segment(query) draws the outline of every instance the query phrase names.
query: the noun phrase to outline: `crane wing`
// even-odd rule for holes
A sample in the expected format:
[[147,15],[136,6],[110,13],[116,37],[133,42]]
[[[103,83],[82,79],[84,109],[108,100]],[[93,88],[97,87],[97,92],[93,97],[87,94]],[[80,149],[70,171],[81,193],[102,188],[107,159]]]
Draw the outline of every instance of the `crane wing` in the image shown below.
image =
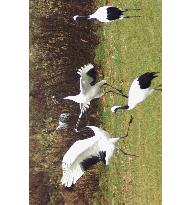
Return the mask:
[[85,170],[91,166],[93,164],[99,162],[97,161],[102,161],[106,164],[108,164],[108,160],[112,155],[115,147],[114,144],[118,139],[119,138],[113,138],[109,139],[105,137],[101,136],[93,136],[93,137],[83,140],[76,141],[70,148],[67,152],[63,158],[62,163],[63,175],[61,181],[66,187],[70,187],[73,183],[74,185],[78,179],[83,175]]
[[115,144],[119,139],[120,138],[115,138],[111,136],[108,132],[102,129],[95,126],[85,126],[91,128],[93,131],[96,137],[100,137],[102,139],[98,141],[99,150],[107,152],[106,153],[105,160],[106,166],[109,162],[109,160],[113,154],[113,152],[115,148]]
[[70,148],[64,156],[62,162],[63,175],[61,181],[66,187],[70,187],[73,183],[74,185],[78,179],[82,176],[84,172],[84,169],[81,163],[90,157],[94,156],[98,156],[99,151],[97,150],[97,146],[98,138],[96,137],[92,137],[84,140],[82,140],[76,141]]
[[80,112],[79,118],[81,118],[83,113],[88,109],[90,105],[90,101],[87,103],[81,103],[80,106],[81,114]]
[[77,73],[81,76],[80,79],[80,89],[83,94],[84,94],[89,90],[91,86],[95,84],[96,78],[96,72],[93,65],[92,64],[89,64],[85,65],[79,69]]
[[152,72],[154,73],[147,72],[134,80],[129,90],[129,95],[128,93],[129,98],[128,99],[128,103],[129,107],[134,107],[139,103],[143,101],[148,95],[147,95],[150,89],[151,81],[153,78],[158,77],[154,75],[157,73]]

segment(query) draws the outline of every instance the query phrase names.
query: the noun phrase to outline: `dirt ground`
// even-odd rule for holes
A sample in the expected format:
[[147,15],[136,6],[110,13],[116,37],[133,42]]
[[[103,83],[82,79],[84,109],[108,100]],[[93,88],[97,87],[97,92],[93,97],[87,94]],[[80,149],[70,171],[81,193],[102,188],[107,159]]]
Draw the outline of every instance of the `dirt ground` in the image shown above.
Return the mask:
[[[98,190],[98,175],[94,167],[81,178],[73,189],[69,190],[60,185],[61,174],[61,160],[64,154],[76,139],[87,137],[90,133],[87,131],[78,136],[73,129],[79,113],[79,105],[70,101],[64,101],[58,104],[54,104],[51,98],[54,95],[75,95],[79,93],[79,77],[76,72],[81,66],[90,62],[94,64],[94,59],[95,55],[94,50],[98,43],[96,32],[98,25],[93,22],[75,22],[72,17],[77,14],[89,14],[95,9],[95,5],[93,1],[89,0],[81,1],[83,0],[30,0],[30,177],[30,205],[75,205],[85,205],[89,204],[94,192]],[[92,107],[85,116],[83,116],[81,126],[88,125],[98,125],[97,101],[92,103]],[[70,113],[69,128],[59,131],[54,131],[58,124],[59,115],[64,112]]]

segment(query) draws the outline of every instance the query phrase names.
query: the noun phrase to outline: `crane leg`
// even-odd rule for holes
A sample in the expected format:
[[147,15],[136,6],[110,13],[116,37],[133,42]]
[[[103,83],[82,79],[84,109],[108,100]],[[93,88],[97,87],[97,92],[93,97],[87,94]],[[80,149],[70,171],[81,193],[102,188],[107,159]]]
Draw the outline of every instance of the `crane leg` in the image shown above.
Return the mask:
[[131,123],[132,125],[133,120],[133,116],[131,114],[130,119],[128,123],[127,133],[123,136],[119,138],[124,138],[128,137],[128,135],[130,128]]
[[137,157],[139,157],[139,156],[134,154],[130,154],[124,151],[120,148],[116,148],[123,153],[125,155]]
[[162,91],[162,84],[159,85],[154,88],[154,90],[158,91]]
[[[130,126],[133,121],[133,117],[131,114],[130,119],[128,123],[128,126],[127,133],[123,136],[119,138],[123,138],[128,137],[129,129],[130,131]],[[117,147],[117,149],[123,153],[125,155],[139,157],[139,156],[134,154],[130,154],[122,150],[121,148]]]
[[137,17],[137,18],[142,16],[124,16],[123,18],[136,18]]
[[118,89],[111,85],[107,83],[106,83],[102,86],[106,85],[104,86],[108,86],[115,90],[116,90],[121,93],[122,93],[124,92],[120,89]]
[[132,10],[142,10],[140,9],[126,9],[121,12],[126,12]]
[[105,96],[107,93],[113,93],[119,95],[123,97],[127,98],[129,97],[121,93],[116,92],[112,90],[110,90],[104,93]]

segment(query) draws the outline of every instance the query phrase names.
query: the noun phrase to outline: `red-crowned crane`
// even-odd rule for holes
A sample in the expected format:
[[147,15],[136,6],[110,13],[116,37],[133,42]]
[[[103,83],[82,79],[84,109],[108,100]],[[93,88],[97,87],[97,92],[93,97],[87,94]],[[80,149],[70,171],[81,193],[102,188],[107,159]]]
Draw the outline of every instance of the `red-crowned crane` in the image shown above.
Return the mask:
[[137,155],[132,155],[125,152],[119,148],[118,148],[116,144],[120,138],[124,138],[128,136],[129,129],[130,125],[131,124],[133,119],[132,115],[128,124],[128,128],[127,133],[123,136],[119,138],[117,137],[113,137],[107,132],[102,129],[95,126],[85,126],[93,130],[94,134],[94,136],[83,140],[79,140],[74,143],[69,149],[64,156],[62,162],[62,172],[63,170],[61,182],[66,187],[70,187],[77,182],[78,179],[84,174],[85,170],[89,168],[92,165],[100,161],[103,161],[105,165],[108,165],[111,158],[115,149],[116,148],[120,150],[123,154],[132,156],[136,156]]
[[141,16],[124,16],[124,13],[131,10],[141,10],[139,9],[125,9],[123,10],[113,6],[105,6],[98,8],[93,14],[86,16],[81,16],[77,15],[73,17],[74,20],[83,19],[96,19],[101,22],[106,23],[119,19],[128,18],[132,18],[139,17]]
[[151,81],[155,78],[159,76],[157,76],[158,72],[146,72],[134,80],[129,90],[128,97],[128,104],[123,106],[113,106],[111,109],[112,112],[116,112],[120,109],[129,110],[131,110],[137,106],[137,104],[138,104],[143,101],[150,95],[151,95],[154,90],[161,90],[160,85],[155,88],[151,88]]
[[[52,97],[55,102],[60,100],[62,99],[66,100],[71,100],[75,102],[80,104],[80,110],[81,110],[76,127],[77,128],[83,113],[89,108],[91,100],[102,97],[104,95],[109,92],[112,92],[126,97],[128,97],[120,93],[123,91],[115,88],[107,83],[106,84],[106,80],[101,80],[101,81],[96,83],[96,78],[97,78],[95,69],[93,65],[92,64],[88,64],[83,67],[80,68],[77,73],[80,75],[80,92],[79,94],[75,96],[59,97],[54,96]],[[104,86],[108,86],[118,91],[119,92],[116,92],[112,90],[106,91],[108,92],[104,92],[100,89]]]

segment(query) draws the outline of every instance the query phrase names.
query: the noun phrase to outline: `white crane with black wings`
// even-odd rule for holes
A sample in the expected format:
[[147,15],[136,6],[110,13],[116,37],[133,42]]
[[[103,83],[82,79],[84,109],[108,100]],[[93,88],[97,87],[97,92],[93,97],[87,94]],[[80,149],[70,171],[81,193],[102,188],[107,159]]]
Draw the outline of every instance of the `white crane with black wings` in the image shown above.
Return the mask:
[[139,9],[123,9],[123,10],[119,8],[112,6],[104,6],[99,8],[93,13],[93,14],[85,16],[81,16],[77,15],[72,18],[75,20],[75,21],[81,19],[87,20],[92,19],[96,19],[101,22],[106,23],[111,22],[118,19],[128,18],[141,17],[139,16],[124,16],[124,13],[131,10],[141,10]]
[[[54,101],[58,101],[62,99],[67,100],[65,99],[71,100],[75,102],[80,104],[80,114],[77,122],[76,127],[77,128],[83,113],[89,108],[91,100],[102,97],[104,95],[109,92],[112,92],[123,96],[121,93],[122,91],[118,89],[115,88],[107,83],[106,84],[106,80],[102,80],[96,83],[96,78],[97,78],[95,69],[93,65],[89,63],[90,64],[85,65],[79,69],[77,73],[80,75],[80,92],[79,94],[75,96],[59,97],[54,96],[52,97]],[[106,85],[118,91],[119,92],[113,92],[115,91],[111,90],[107,92],[104,92],[100,89],[105,85]]]
[[[93,130],[93,131],[95,135],[92,137],[83,140],[79,140],[74,143],[69,149],[64,156],[62,162],[62,169],[63,171],[62,176],[61,183],[67,187],[71,187],[84,173],[86,169],[87,169],[93,164],[97,163],[98,161],[102,161],[107,165],[108,165],[111,158],[116,147],[116,145],[117,141],[121,138],[127,137],[130,125],[132,122],[132,115],[131,117],[127,132],[124,136],[119,138],[117,137],[113,137],[107,132],[102,129],[95,126],[85,126],[87,127]],[[127,155],[131,155],[124,152],[121,149],[117,148]],[[134,156],[136,155],[132,155],[130,156]]]
[[121,109],[126,110],[131,110],[135,108],[138,104],[144,101],[147,97],[151,95],[153,91],[157,90],[161,91],[161,85],[158,86],[154,88],[151,87],[151,83],[154,78],[158,77],[158,72],[147,72],[138,77],[133,81],[129,90],[128,97],[128,104],[123,106],[113,106],[111,109],[112,112],[116,112]]

